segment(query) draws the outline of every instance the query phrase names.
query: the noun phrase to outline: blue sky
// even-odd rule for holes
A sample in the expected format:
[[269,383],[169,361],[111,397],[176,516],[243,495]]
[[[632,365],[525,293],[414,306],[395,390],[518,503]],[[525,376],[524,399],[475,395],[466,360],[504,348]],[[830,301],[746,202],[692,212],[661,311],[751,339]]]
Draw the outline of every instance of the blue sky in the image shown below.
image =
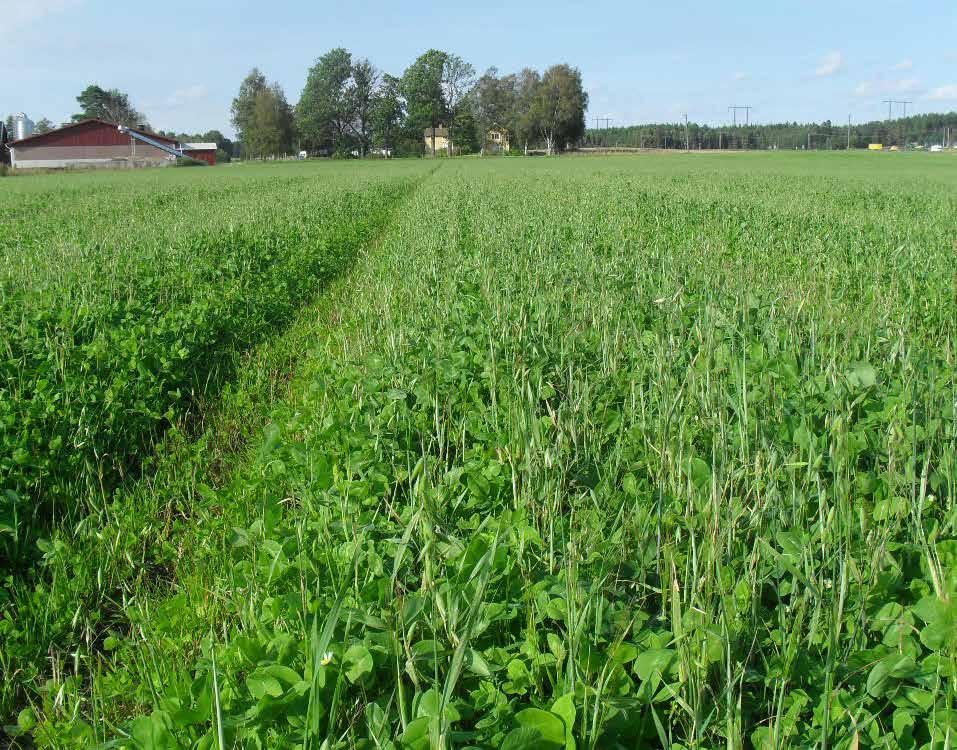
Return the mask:
[[485,0],[481,2],[282,2],[185,2],[170,0],[141,6],[96,0],[8,0],[0,17],[0,45],[7,65],[0,81],[0,110],[63,121],[75,111],[75,95],[90,82],[127,91],[155,128],[196,131],[218,128],[230,134],[229,105],[242,78],[255,65],[283,86],[291,103],[296,103],[312,60],[332,47],[342,46],[396,75],[430,46],[455,52],[470,61],[479,72],[494,64],[503,73],[565,61],[580,68],[590,97],[589,118],[610,117],[614,124],[678,120],[685,111],[694,122],[727,123],[729,104],[750,104],[754,121],[877,119],[887,116],[886,98],[912,100],[907,112],[957,110],[957,2],[922,4],[876,0],[867,3],[819,0],[653,3],[630,0],[596,0],[586,3]]

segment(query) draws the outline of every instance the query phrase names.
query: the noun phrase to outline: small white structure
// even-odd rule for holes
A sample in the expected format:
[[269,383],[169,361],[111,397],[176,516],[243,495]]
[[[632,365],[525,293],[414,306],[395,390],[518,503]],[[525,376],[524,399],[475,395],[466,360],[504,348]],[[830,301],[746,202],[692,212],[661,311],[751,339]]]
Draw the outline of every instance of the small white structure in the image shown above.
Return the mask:
[[942,145],[938,144],[935,144],[930,146],[930,151],[934,153],[939,152],[941,152],[943,149]]

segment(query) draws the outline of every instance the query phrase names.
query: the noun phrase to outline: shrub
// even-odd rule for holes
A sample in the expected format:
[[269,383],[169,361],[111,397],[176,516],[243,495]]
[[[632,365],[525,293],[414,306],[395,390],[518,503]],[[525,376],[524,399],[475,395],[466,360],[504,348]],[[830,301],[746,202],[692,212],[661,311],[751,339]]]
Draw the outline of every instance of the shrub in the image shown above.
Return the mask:
[[182,157],[176,157],[174,166],[179,167],[197,167],[208,166],[207,162],[187,156]]

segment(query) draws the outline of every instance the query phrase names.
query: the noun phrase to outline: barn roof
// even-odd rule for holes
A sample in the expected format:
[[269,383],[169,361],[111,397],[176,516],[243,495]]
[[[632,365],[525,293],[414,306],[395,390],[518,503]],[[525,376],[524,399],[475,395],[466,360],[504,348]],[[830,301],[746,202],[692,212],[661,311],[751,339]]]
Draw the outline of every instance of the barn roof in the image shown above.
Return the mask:
[[[55,134],[59,134],[65,131],[92,124],[98,124],[107,126],[111,128],[116,128],[117,124],[108,122],[104,120],[96,118],[89,118],[71,124],[42,133],[34,134],[22,139],[14,141],[9,144],[11,148],[27,142],[33,144],[42,139],[45,139]],[[130,128],[130,129],[159,141],[175,144],[177,140],[161,135],[140,128]]]

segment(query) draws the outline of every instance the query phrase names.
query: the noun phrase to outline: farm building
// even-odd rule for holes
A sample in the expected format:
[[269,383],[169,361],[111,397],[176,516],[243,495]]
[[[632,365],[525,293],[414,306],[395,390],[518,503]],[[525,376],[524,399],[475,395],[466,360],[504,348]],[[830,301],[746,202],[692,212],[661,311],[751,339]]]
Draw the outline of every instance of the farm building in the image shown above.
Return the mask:
[[211,166],[215,166],[217,145],[216,143],[181,143],[180,147],[185,156],[204,161]]
[[8,146],[10,139],[6,126],[3,122],[0,122],[0,164],[5,165],[10,165],[10,152]]
[[[176,140],[143,130],[123,127],[99,119],[88,119],[53,130],[14,141],[10,145],[12,167],[20,169],[51,169],[79,167],[167,166],[185,154]],[[207,149],[197,149],[198,158],[209,161],[205,154]],[[193,144],[205,147],[213,145],[213,155],[211,164],[215,162],[215,144]]]
[[[436,128],[426,128],[424,132],[424,140],[427,152],[434,154],[445,151],[447,152],[450,148],[454,148],[450,142],[448,130],[443,125]],[[433,133],[434,135],[434,145],[433,142]]]

